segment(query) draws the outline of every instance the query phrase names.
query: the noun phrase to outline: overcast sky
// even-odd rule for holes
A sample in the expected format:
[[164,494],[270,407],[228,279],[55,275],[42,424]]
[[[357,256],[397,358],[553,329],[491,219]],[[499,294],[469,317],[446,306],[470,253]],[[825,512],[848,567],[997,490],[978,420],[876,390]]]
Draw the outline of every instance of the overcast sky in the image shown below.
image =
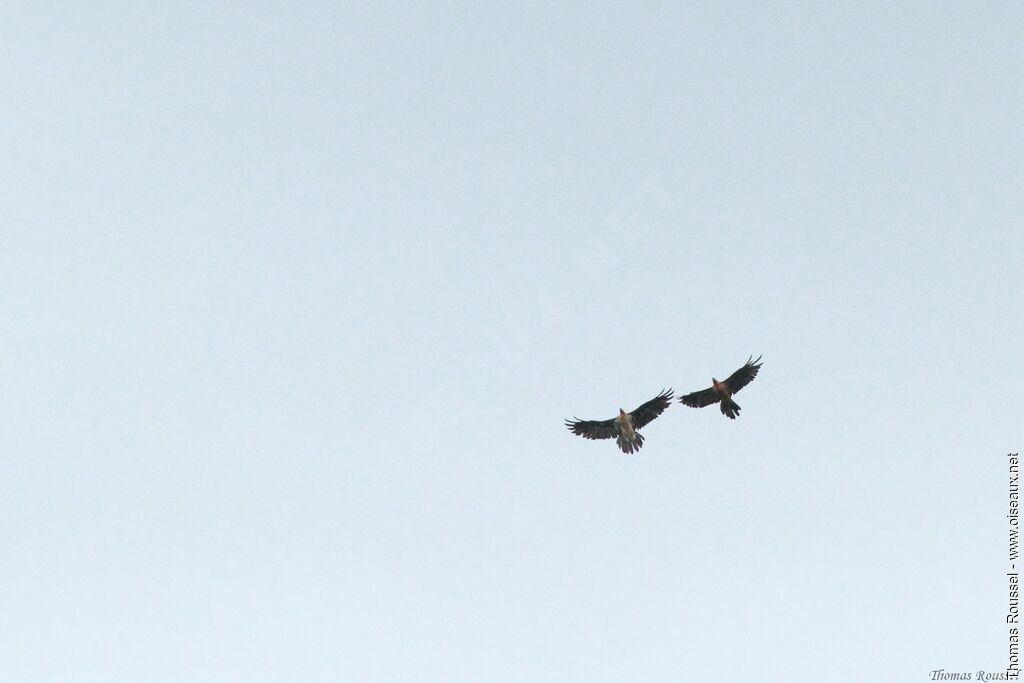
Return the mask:
[[[1019,3],[502,3],[87,3],[60,5],[20,2],[1,8],[0,320],[3,346],[0,445],[0,679],[35,681],[860,681],[927,680],[929,671],[998,671],[1008,664],[1007,452],[1021,449],[1024,412],[1024,193],[1024,10]],[[727,376],[753,354],[765,357],[760,376],[739,395],[740,419],[676,404],[646,429],[638,456],[566,432],[564,418],[607,419],[671,387],[680,395]]]

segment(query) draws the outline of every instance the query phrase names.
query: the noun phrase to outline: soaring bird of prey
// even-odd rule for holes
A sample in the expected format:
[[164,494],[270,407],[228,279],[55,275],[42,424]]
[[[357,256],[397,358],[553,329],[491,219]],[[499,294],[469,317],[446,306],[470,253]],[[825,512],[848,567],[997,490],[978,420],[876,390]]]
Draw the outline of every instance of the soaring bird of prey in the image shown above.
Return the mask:
[[646,402],[628,414],[620,408],[618,416],[609,420],[598,421],[573,419],[565,421],[567,428],[574,433],[588,439],[605,439],[615,437],[617,445],[626,454],[637,453],[644,443],[644,437],[637,431],[656,418],[668,408],[673,398],[673,391],[665,390],[652,400]]
[[756,360],[752,360],[752,355],[748,362],[722,382],[712,377],[712,387],[688,394],[680,397],[681,403],[690,407],[701,408],[717,402],[722,402],[720,408],[722,413],[731,419],[735,419],[741,410],[740,406],[732,399],[733,395],[755,379],[761,365],[761,356]]

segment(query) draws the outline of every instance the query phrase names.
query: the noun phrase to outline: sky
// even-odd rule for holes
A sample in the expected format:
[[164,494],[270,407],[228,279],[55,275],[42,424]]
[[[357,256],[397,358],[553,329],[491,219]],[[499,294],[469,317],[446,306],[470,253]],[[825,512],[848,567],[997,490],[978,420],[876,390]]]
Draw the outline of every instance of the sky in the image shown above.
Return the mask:
[[[929,680],[929,671],[998,672],[1008,666],[1008,456],[1023,443],[1024,210],[1024,8],[1018,3],[116,3],[10,3],[1,8],[0,333],[0,516],[0,679],[15,681],[865,681]],[[565,418],[607,419],[672,387],[679,396],[727,376],[751,355],[764,357],[759,377],[739,394],[740,419],[675,404],[643,430],[646,442],[637,456],[568,433]]]

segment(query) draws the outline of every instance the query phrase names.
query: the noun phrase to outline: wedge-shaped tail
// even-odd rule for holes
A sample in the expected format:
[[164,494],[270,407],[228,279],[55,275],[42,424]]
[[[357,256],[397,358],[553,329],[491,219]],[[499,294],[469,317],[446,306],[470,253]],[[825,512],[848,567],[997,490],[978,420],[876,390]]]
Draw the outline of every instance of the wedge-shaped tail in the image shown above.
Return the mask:
[[721,400],[720,408],[722,413],[731,419],[736,419],[741,409],[741,407],[735,401],[730,398],[726,398]]
[[642,446],[644,441],[644,437],[636,431],[631,435],[622,434],[617,437],[616,442],[620,449],[627,454],[632,454],[639,451]]

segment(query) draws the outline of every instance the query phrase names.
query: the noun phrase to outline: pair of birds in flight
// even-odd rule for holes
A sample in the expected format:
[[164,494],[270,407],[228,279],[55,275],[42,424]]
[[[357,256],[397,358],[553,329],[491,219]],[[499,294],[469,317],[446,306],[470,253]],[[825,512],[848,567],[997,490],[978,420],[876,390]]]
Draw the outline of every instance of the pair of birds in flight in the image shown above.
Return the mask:
[[[620,408],[618,417],[601,421],[573,419],[565,422],[568,429],[578,435],[588,439],[605,439],[614,437],[619,448],[626,454],[638,452],[645,440],[638,430],[656,418],[668,408],[673,398],[673,392],[670,388],[628,414]],[[755,361],[751,356],[745,364],[722,382],[712,377],[712,387],[679,397],[680,403],[695,408],[701,408],[719,402],[721,412],[730,419],[735,419],[742,408],[731,397],[755,379],[762,364],[760,355]]]

